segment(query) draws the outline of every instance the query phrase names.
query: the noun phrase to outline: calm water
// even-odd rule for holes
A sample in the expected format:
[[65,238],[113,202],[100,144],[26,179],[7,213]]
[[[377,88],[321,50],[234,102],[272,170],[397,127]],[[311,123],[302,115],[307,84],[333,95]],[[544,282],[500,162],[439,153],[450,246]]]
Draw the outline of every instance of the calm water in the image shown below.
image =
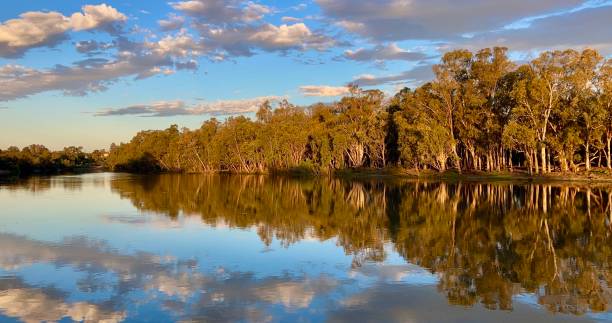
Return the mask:
[[105,322],[225,321],[440,322],[515,322],[612,321],[612,187],[514,184],[452,184],[403,181],[383,182],[378,181],[300,180],[252,176],[209,176],[169,175],[142,177],[117,174],[93,174],[47,178],[34,178],[21,183],[0,185],[0,322],[72,321]]

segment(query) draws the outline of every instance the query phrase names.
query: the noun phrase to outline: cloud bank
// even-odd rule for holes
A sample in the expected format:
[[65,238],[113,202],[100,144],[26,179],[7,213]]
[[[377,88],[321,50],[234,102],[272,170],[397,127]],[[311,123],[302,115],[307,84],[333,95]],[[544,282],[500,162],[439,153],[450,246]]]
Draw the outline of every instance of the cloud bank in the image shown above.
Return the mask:
[[201,103],[190,105],[181,100],[171,101],[159,101],[148,104],[134,105],[121,108],[113,108],[102,110],[95,114],[97,116],[119,116],[134,115],[154,117],[164,117],[186,115],[212,115],[216,116],[227,115],[232,115],[256,112],[264,102],[276,102],[284,99],[279,96],[263,96],[254,98],[237,100],[223,100],[207,103]]

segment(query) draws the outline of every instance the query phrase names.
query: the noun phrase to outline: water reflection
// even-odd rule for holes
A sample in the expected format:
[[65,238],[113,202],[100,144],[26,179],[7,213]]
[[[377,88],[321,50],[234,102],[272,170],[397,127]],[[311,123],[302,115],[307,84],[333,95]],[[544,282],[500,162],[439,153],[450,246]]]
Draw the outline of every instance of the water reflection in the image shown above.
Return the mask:
[[[15,203],[0,220],[0,315],[27,322],[57,321],[65,317],[76,321],[99,322],[162,320],[213,321],[466,321],[519,320],[542,321],[611,319],[612,296],[612,187],[602,185],[441,183],[405,181],[345,181],[327,178],[304,180],[258,176],[207,176],[171,175],[140,177],[101,175],[63,178],[36,179],[0,188],[0,202],[13,198],[34,202],[46,193],[72,191],[70,207],[79,211],[79,218],[69,218],[80,225],[74,232],[61,226],[63,219],[57,221],[62,240],[51,240],[27,225],[23,230],[22,218],[10,214],[41,212],[26,203]],[[77,203],[108,191],[131,205],[138,213]],[[255,232],[270,254],[250,249],[242,233]],[[330,252],[328,241],[348,255],[347,262]],[[194,249],[173,244],[181,234]],[[151,238],[144,247],[130,247],[143,239],[139,233]],[[274,258],[275,248],[287,248],[283,256]],[[80,228],[91,222],[92,231]],[[272,274],[268,267],[281,268]],[[57,279],[62,273],[70,279]],[[173,229],[178,235],[166,235]]]
[[51,322],[58,321],[64,318],[69,318],[75,321],[98,322],[122,322],[125,318],[125,313],[112,310],[103,305],[93,304],[85,302],[68,302],[66,299],[66,294],[61,291],[50,288],[39,288],[30,286],[26,284],[18,278],[6,278],[0,280],[0,311],[8,316],[18,318],[24,322]]
[[381,261],[385,258],[384,243],[390,240],[394,247],[407,261],[429,269],[441,276],[439,288],[452,304],[471,305],[480,302],[487,308],[512,309],[512,295],[525,291],[536,294],[539,302],[551,311],[579,314],[589,311],[607,311],[612,303],[612,270],[612,191],[609,187],[556,185],[538,185],[417,183],[349,182],[331,179],[304,181],[251,176],[239,177],[163,176],[145,179],[138,185],[128,182],[113,182],[112,189],[141,209],[176,217],[181,213],[201,216],[202,221],[213,225],[221,222],[233,227],[245,228],[256,227],[262,240],[268,244],[274,237],[287,245],[306,238],[328,239],[335,237],[346,252],[355,256],[354,265],[358,266],[367,261]]
[[[6,276],[0,280],[0,312],[8,316],[18,318],[24,322],[55,321],[65,317],[78,321],[93,322],[119,322],[126,318],[126,307],[137,299],[141,302],[157,302],[159,307],[178,317],[186,316],[196,320],[231,321],[240,320],[261,321],[268,315],[261,309],[268,305],[280,305],[289,311],[308,308],[315,298],[330,292],[338,283],[334,278],[324,276],[316,277],[286,275],[261,279],[250,273],[228,271],[221,267],[212,272],[204,274],[199,270],[197,261],[183,261],[169,257],[160,257],[149,253],[122,254],[107,247],[104,242],[91,241],[81,237],[72,239],[56,244],[46,243],[8,234],[0,234],[0,244],[3,248],[0,254],[0,267],[6,271],[15,271],[36,263],[49,263],[57,267],[69,266],[81,275],[74,283],[81,292],[108,292],[110,297],[102,303],[78,302],[68,303],[66,293],[52,287],[30,287],[17,276]],[[101,279],[105,273],[113,273],[113,279]]]

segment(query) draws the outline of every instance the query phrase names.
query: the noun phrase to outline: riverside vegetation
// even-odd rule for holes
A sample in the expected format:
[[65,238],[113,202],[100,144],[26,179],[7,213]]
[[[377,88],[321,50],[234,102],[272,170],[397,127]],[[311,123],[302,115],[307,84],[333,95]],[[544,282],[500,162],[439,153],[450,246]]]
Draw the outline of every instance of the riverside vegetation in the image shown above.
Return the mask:
[[66,147],[60,151],[51,151],[43,145],[34,144],[20,149],[14,146],[4,150],[0,150],[0,176],[5,175],[22,175],[41,174],[45,175],[56,174],[66,172],[79,172],[91,170],[93,167],[103,165],[105,152],[98,150],[90,153],[84,152],[82,147]]
[[[511,171],[520,168],[524,173],[534,174],[591,172],[593,167],[612,169],[612,59],[603,57],[594,49],[542,52],[538,58],[521,65],[510,61],[505,47],[477,51],[459,50],[446,53],[433,69],[435,79],[415,89],[404,88],[389,99],[380,90],[364,90],[350,85],[350,94],[331,104],[318,103],[307,107],[299,107],[284,101],[274,107],[269,103],[262,104],[254,120],[243,116],[230,117],[222,122],[214,118],[204,122],[199,129],[179,129],[175,124],[164,130],[141,131],[128,143],[112,144],[105,162],[109,169],[116,171],[147,172],[211,172],[262,173],[280,171],[301,171],[320,174],[347,169],[379,169],[394,167],[402,169],[469,172],[488,172]],[[6,159],[7,152],[0,152],[0,159]]]

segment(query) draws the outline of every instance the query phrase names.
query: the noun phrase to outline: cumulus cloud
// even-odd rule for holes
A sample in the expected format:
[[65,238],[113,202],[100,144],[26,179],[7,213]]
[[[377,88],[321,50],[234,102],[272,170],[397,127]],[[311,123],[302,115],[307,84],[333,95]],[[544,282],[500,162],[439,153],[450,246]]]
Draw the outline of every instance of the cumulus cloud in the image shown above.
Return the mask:
[[268,14],[272,11],[269,7],[249,1],[233,0],[193,0],[189,1],[171,2],[172,7],[188,15],[199,19],[204,22],[209,23],[223,24],[239,22],[252,22],[262,19],[264,15]]
[[345,86],[332,86],[310,85],[305,86],[300,86],[300,90],[304,96],[315,97],[330,97],[346,95],[350,92],[349,88]]
[[469,0],[456,3],[445,0],[382,0],[364,1],[342,0],[316,0],[325,15],[333,21],[337,21],[338,25],[349,31],[374,40],[439,39],[453,39],[467,33],[482,32],[501,28],[508,24],[525,17],[545,14],[562,10],[567,10],[581,4],[583,0],[544,0],[540,1],[520,0],[515,1],[495,0]]
[[140,55],[129,53],[113,61],[86,61],[82,64],[71,66],[58,65],[50,69],[39,70],[18,65],[7,65],[0,67],[0,101],[8,101],[26,97],[38,93],[57,90],[69,95],[84,95],[91,92],[97,92],[105,90],[107,86],[120,78],[132,76],[139,80],[160,74],[171,74],[174,63],[169,57],[152,54]]
[[267,52],[296,50],[300,51],[311,50],[324,50],[335,44],[333,39],[318,33],[313,32],[303,23],[299,23],[291,25],[284,24],[277,26],[268,23],[251,26],[236,26],[224,28],[218,28],[207,25],[199,25],[198,28],[205,41],[210,47],[230,54],[236,56],[252,56],[256,50],[262,50]]
[[408,83],[419,84],[432,79],[433,78],[432,65],[419,65],[413,69],[397,74],[382,76],[376,76],[368,74],[358,76],[353,81],[353,83],[359,86],[376,86],[386,84]]
[[415,52],[404,50],[394,43],[391,43],[387,45],[379,45],[369,49],[360,48],[354,51],[350,50],[345,51],[344,58],[357,61],[381,61],[394,60],[417,61],[427,58],[426,54],[419,52]]
[[114,47],[114,44],[110,43],[103,42],[99,42],[95,40],[89,40],[87,41],[80,41],[75,43],[75,47],[78,52],[83,54],[92,55],[101,54],[105,50]]
[[83,13],[74,13],[70,18],[70,22],[72,29],[76,31],[85,30],[89,30],[98,28],[107,27],[116,22],[122,22],[127,20],[127,17],[111,6],[104,4],[98,5],[86,5],[82,7]]
[[199,68],[199,64],[196,60],[192,59],[185,61],[176,61],[175,64],[175,68],[178,70],[196,70]]
[[177,30],[183,27],[183,26],[185,22],[185,18],[181,16],[179,16],[175,14],[171,14],[168,18],[169,19],[159,20],[158,22],[158,26],[159,24],[161,30],[164,31],[170,31]]
[[[207,53],[211,59],[218,61],[231,56],[253,56],[257,51],[272,52],[304,51],[311,50],[325,50],[336,44],[334,39],[325,35],[321,32],[312,30],[298,19],[285,17],[283,24],[277,25],[269,23],[262,19],[276,10],[256,2],[240,0],[191,0],[171,3],[172,7],[191,18],[190,26],[197,30],[200,36],[198,42],[205,44],[208,49]],[[173,26],[172,20],[164,21],[164,26]]]
[[[122,78],[131,78],[136,81],[158,75],[172,75],[176,70],[196,70],[198,66],[197,58],[204,54],[206,50],[200,41],[196,41],[193,37],[183,32],[175,35],[169,35],[157,41],[134,42],[122,36],[117,36],[112,42],[82,41],[75,44],[77,51],[87,55],[91,58],[78,61],[70,65],[59,65],[46,69],[36,69],[14,64],[0,66],[0,101],[9,101],[48,91],[60,91],[68,95],[85,95],[89,93],[104,91],[110,85]],[[115,50],[114,57],[110,58],[92,57],[111,48]]]
[[284,25],[276,26],[269,24],[264,25],[253,33],[248,39],[251,41],[265,50],[280,49],[300,48],[304,49],[308,48],[323,49],[330,45],[331,39],[322,36],[316,35],[303,23],[298,23],[291,25]]
[[133,115],[157,117],[163,117],[185,115],[232,115],[256,112],[265,101],[276,102],[284,98],[277,96],[262,96],[248,99],[234,100],[219,100],[219,101],[189,105],[183,101],[179,100],[173,101],[160,101],[147,104],[134,105],[126,107],[106,109],[96,113],[96,116],[116,116]]
[[177,57],[198,56],[202,55],[205,49],[203,44],[197,41],[191,36],[187,34],[180,34],[173,36],[169,35],[156,42],[148,42],[144,44],[156,53],[163,56],[169,55]]
[[42,13],[44,12],[28,12],[21,15],[19,19],[8,20],[0,25],[0,57],[18,57],[31,48],[47,46],[53,46],[67,38],[65,34],[70,26],[70,24],[66,17],[56,12]]
[[513,50],[528,51],[550,49],[558,49],[588,47],[599,49],[604,54],[612,54],[612,29],[608,27],[612,13],[612,6],[596,8],[588,8],[574,12],[537,19],[531,22],[528,28],[499,30],[479,34],[468,40],[456,42],[451,46],[475,49],[493,46],[504,46]]
[[103,29],[110,31],[114,30],[112,26],[118,22],[122,22],[126,20],[126,16],[119,12],[114,8],[105,4],[99,5],[87,5],[82,7],[83,13],[75,13],[71,16],[67,17],[57,12],[28,12],[21,14],[19,18],[6,21],[0,24],[0,57],[20,57],[30,49],[40,47],[51,47],[68,38],[67,33],[72,30],[77,31],[86,30]]

